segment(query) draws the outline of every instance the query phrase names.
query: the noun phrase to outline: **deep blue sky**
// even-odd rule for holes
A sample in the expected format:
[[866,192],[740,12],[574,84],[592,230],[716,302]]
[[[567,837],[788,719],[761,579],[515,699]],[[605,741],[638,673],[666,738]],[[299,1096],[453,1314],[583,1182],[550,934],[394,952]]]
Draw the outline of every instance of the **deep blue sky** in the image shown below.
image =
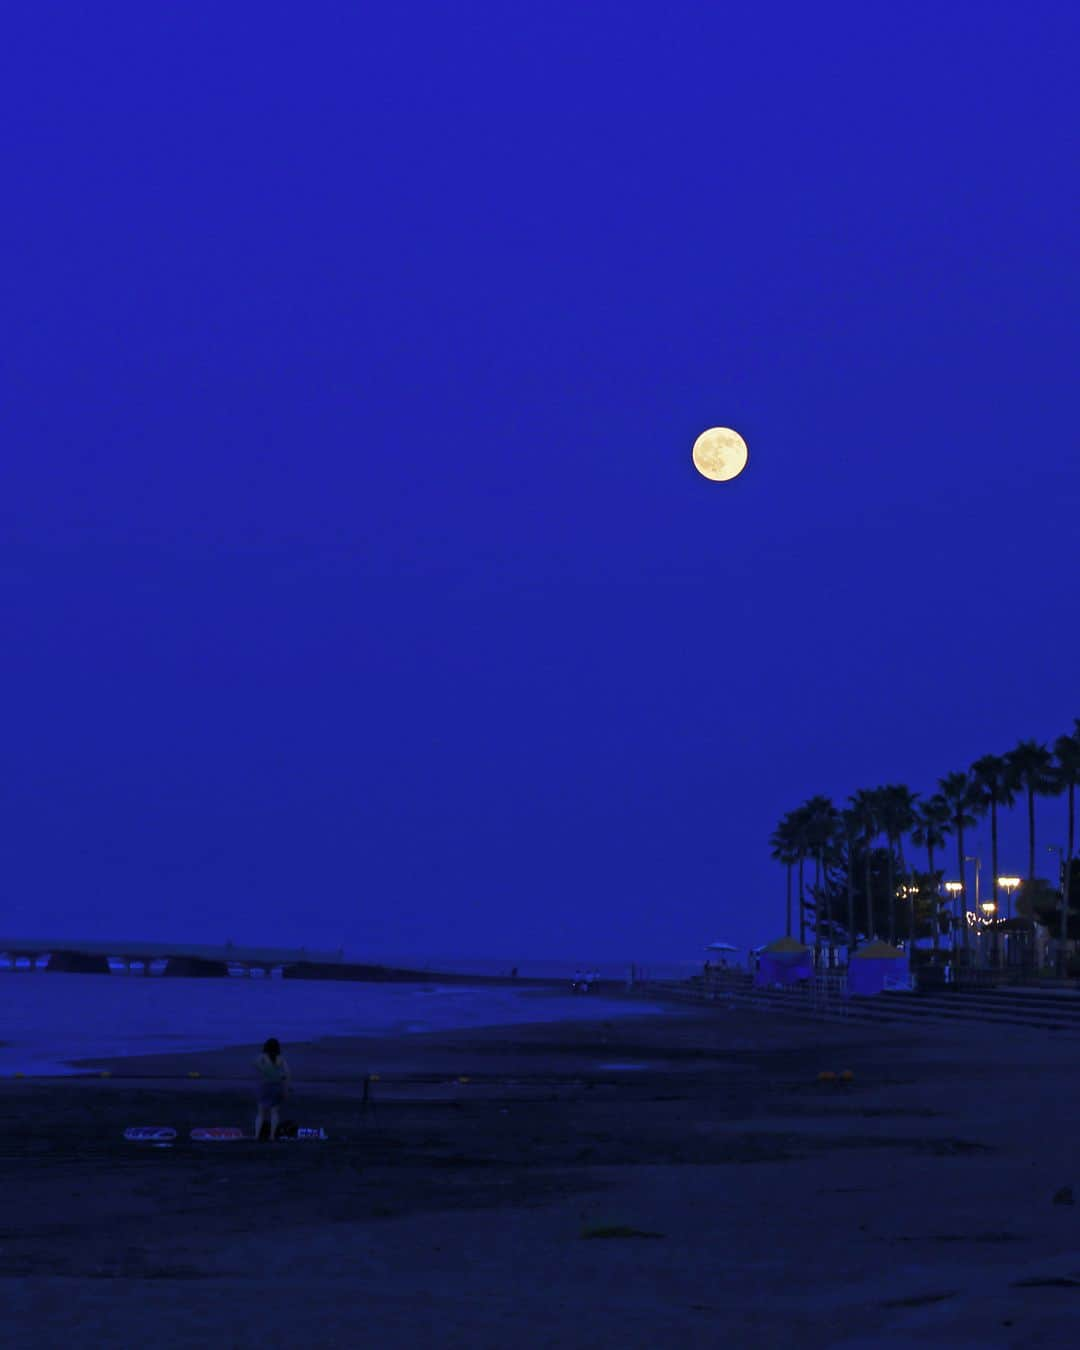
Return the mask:
[[[764,941],[782,924],[784,874],[767,856],[776,817],[807,796],[902,780],[921,790],[980,754],[1068,730],[1079,711],[1076,73],[1080,16],[1076,5],[547,4],[26,6],[5,15],[0,560],[4,729],[0,783],[0,930],[343,944],[356,953],[692,957],[707,940]],[[697,477],[688,454],[696,433],[715,422],[738,427],[752,448],[749,470],[728,486]],[[1004,863],[1023,868],[1023,829],[1016,821]],[[1046,843],[1063,835],[1055,802],[1044,810]]]

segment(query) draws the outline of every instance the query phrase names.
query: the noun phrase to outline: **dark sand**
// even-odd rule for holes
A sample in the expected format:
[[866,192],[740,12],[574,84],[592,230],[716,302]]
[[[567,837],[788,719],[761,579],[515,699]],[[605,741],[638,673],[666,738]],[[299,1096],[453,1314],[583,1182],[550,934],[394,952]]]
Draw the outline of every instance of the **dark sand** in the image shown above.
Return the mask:
[[[677,1012],[600,1024],[547,1025],[286,1047],[298,1085],[286,1114],[330,1131],[328,1143],[194,1144],[185,1137],[194,1124],[252,1125],[250,1062],[256,1048],[112,1061],[110,1078],[7,1080],[0,1086],[0,1265],[8,1332],[30,1346],[252,1345],[309,1346],[545,1346],[1054,1346],[1071,1344],[1080,1310],[1080,1170],[1075,1164],[1080,1089],[1073,1066],[1078,1046],[1033,1032],[810,1026],[750,1012]],[[131,1123],[176,1125],[182,1135],[170,1150],[125,1144],[121,1130]],[[854,1070],[852,1085],[818,1084],[818,1070]],[[362,1108],[363,1074],[377,1072],[374,1110]],[[1054,1192],[1075,1184],[1077,1205],[1053,1203]]]

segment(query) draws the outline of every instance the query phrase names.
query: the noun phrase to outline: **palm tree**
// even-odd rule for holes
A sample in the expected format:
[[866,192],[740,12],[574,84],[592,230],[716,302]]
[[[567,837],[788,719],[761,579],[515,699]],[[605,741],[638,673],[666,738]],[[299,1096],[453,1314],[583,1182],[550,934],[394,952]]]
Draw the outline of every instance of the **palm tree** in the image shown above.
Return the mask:
[[896,919],[894,863],[894,851],[900,856],[902,876],[906,871],[902,848],[902,835],[910,830],[915,821],[916,796],[905,785],[888,785],[878,790],[881,805],[880,822],[888,841],[889,927],[889,944],[896,945]]
[[793,842],[797,856],[798,882],[799,942],[805,944],[806,923],[805,900],[805,861],[809,850],[808,827],[808,820],[805,804],[790,813]]
[[790,812],[784,815],[770,837],[771,856],[786,867],[786,936],[792,937],[792,869],[799,860],[799,849],[797,835],[797,827],[793,817],[794,813]]
[[1029,844],[1028,880],[1033,882],[1035,878],[1035,809],[1034,804],[1036,795],[1050,795],[1056,791],[1058,786],[1053,770],[1053,756],[1047,747],[1033,740],[1023,740],[1006,757],[1017,787],[1023,788],[1027,801]]
[[932,919],[932,935],[933,951],[936,958],[939,951],[940,923],[940,876],[935,866],[935,850],[943,848],[949,828],[950,813],[948,805],[940,794],[935,794],[927,800],[917,804],[916,819],[911,831],[913,843],[918,847],[925,847],[927,851],[928,871],[936,897]]
[[944,846],[945,840],[950,830],[949,826],[950,816],[949,808],[941,794],[937,793],[916,805],[915,820],[911,830],[912,840],[916,847],[927,849],[928,872],[932,875],[936,873],[935,862],[935,852]]
[[854,875],[856,842],[862,830],[862,821],[858,813],[850,807],[840,812],[840,820],[844,839],[846,858],[847,922],[847,935],[848,962],[856,948],[855,915],[854,897],[855,893]]
[[[964,860],[964,829],[972,827],[976,822],[971,808],[977,804],[977,793],[968,772],[956,771],[938,780],[941,796],[948,810],[951,830],[956,836],[960,890],[959,895],[965,953],[969,947],[969,938],[967,918],[967,899]],[[956,945],[954,930],[953,945],[954,954]]]
[[1067,792],[1067,846],[1062,887],[1062,906],[1060,931],[1059,972],[1064,975],[1065,968],[1072,862],[1075,846],[1075,802],[1076,788],[1080,780],[1080,719],[1075,719],[1074,733],[1059,736],[1054,743],[1054,753],[1058,783]]
[[1017,779],[1006,757],[989,754],[981,757],[972,764],[970,773],[983,810],[989,809],[991,825],[991,859],[992,897],[996,902],[998,885],[998,807],[1003,806],[1011,807],[1014,803]]
[[[823,892],[822,883],[825,855],[835,839],[837,810],[829,797],[818,795],[808,800],[801,809],[804,814],[807,850],[813,854],[815,862],[815,881],[813,894],[815,898],[815,965],[820,961],[822,931],[831,928],[831,916],[828,911],[827,884]],[[821,904],[824,898],[824,924]]]
[[861,828],[864,856],[867,918],[866,935],[872,942],[876,930],[873,908],[872,877],[872,862],[873,842],[880,830],[879,820],[881,805],[877,790],[860,789],[849,798],[849,809]]

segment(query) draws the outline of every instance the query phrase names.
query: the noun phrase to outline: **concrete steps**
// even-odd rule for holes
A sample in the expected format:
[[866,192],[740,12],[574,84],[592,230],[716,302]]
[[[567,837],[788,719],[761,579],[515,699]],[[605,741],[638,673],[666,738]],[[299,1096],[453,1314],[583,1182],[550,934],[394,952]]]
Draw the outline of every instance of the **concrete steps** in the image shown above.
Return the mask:
[[719,1008],[727,1006],[747,1007],[802,1019],[849,1020],[886,1024],[950,1024],[972,1022],[987,1025],[1023,1027],[1067,1036],[1080,1034],[1080,994],[1000,989],[982,991],[955,989],[944,992],[890,991],[873,996],[844,998],[837,990],[826,994],[796,987],[786,990],[753,989],[750,977],[733,977],[707,991],[700,983],[655,982],[649,989],[667,999]]

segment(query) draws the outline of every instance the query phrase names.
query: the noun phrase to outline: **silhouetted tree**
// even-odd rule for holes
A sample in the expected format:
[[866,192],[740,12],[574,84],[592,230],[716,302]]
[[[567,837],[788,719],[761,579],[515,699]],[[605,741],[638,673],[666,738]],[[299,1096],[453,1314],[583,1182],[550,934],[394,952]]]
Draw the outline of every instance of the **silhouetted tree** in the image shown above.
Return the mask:
[[1068,937],[1070,902],[1072,887],[1072,865],[1075,849],[1075,804],[1076,788],[1080,780],[1080,719],[1076,719],[1073,733],[1059,736],[1054,743],[1055,770],[1059,787],[1065,791],[1067,799],[1067,843],[1064,864],[1062,870],[1062,903],[1060,929],[1059,972],[1064,975],[1066,960],[1066,942]]
[[887,837],[890,872],[889,881],[889,944],[896,945],[896,878],[893,871],[894,853],[900,858],[902,877],[906,869],[903,858],[902,835],[910,830],[915,821],[916,796],[905,785],[888,785],[878,789],[879,811],[879,822]]
[[981,812],[989,811],[991,826],[991,851],[992,897],[997,902],[999,866],[998,859],[998,807],[1003,806],[1011,807],[1015,801],[1015,794],[1018,784],[1015,771],[1006,757],[989,754],[979,758],[972,764],[970,772]]
[[870,789],[860,789],[849,798],[849,808],[860,823],[862,835],[866,905],[866,932],[868,939],[872,941],[876,935],[871,874],[871,858],[874,840],[879,832],[881,804],[878,791]]
[[912,828],[912,839],[916,847],[926,847],[928,867],[926,875],[935,879],[934,886],[937,913],[931,927],[934,956],[938,953],[941,927],[940,918],[940,894],[941,874],[935,867],[935,851],[943,848],[949,828],[949,808],[941,794],[935,794],[928,799],[917,804],[915,823]]
[[1016,786],[1025,792],[1027,803],[1029,845],[1028,880],[1035,881],[1035,796],[1040,795],[1053,795],[1058,789],[1058,781],[1054,773],[1053,756],[1047,747],[1033,740],[1023,740],[1005,757],[1015,778]]
[[771,856],[786,867],[786,923],[785,932],[788,937],[792,937],[792,869],[799,862],[800,854],[798,836],[798,827],[793,818],[793,813],[789,812],[783,816],[770,837]]
[[[978,802],[978,794],[967,771],[956,771],[938,780],[941,796],[947,805],[951,829],[956,838],[960,888],[959,897],[960,921],[962,929],[965,952],[969,950],[969,936],[967,916],[967,898],[964,859],[964,830],[975,825],[975,818],[971,810]],[[953,946],[955,952],[955,936]]]

